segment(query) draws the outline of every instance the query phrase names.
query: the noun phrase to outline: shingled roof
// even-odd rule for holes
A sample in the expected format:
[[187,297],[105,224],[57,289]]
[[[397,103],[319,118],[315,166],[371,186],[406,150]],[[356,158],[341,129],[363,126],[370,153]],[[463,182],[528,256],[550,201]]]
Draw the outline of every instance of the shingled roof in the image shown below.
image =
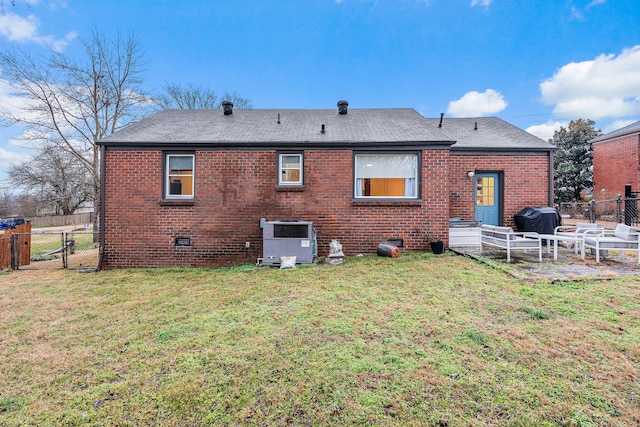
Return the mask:
[[419,113],[412,109],[349,109],[347,114],[339,114],[337,109],[249,109],[245,110],[234,110],[232,114],[225,115],[222,110],[165,110],[131,125],[99,141],[102,146],[155,146],[160,147],[169,145],[208,146],[266,146],[282,144],[319,146],[388,144],[412,146],[421,145],[451,145],[456,141],[441,129],[429,125]]
[[621,137],[634,134],[636,133],[640,133],[640,121],[634,123],[614,131],[604,135],[595,138],[589,141],[591,143],[601,142],[603,141]]
[[[457,141],[451,148],[452,152],[473,150],[488,151],[551,151],[557,149],[553,145],[497,117],[478,117],[476,118],[443,118],[441,129],[453,139]],[[440,119],[425,119],[431,128],[437,128],[440,124]]]

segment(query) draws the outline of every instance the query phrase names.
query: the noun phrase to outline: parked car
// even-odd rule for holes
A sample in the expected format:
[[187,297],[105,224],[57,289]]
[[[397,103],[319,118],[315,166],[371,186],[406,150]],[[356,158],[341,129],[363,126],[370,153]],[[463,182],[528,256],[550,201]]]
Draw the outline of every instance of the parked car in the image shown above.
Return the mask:
[[6,218],[0,222],[0,229],[11,229],[15,228],[19,225],[21,225],[25,224],[25,220],[22,218]]

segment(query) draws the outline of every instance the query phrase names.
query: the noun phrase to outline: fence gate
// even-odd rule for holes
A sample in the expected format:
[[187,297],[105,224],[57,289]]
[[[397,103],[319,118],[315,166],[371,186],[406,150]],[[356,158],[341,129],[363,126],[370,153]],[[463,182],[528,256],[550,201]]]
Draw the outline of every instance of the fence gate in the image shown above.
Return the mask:
[[40,233],[36,232],[26,233],[15,232],[10,235],[9,242],[11,257],[11,268],[24,270],[51,269],[60,269],[65,268],[92,271],[98,267],[98,239],[94,238],[95,232],[79,231],[70,232],[46,232]]
[[[29,257],[28,252],[30,249],[30,243],[29,236],[31,232],[31,224],[28,222],[11,229],[0,229],[0,269],[14,268],[18,262],[27,263],[29,262]],[[16,251],[18,246],[25,247],[21,255]],[[22,238],[15,236],[18,234],[23,234]]]
[[638,224],[639,220],[638,203],[638,199],[640,192],[636,191],[632,191],[632,186],[629,184],[625,186],[624,213],[624,222],[626,225],[633,226]]

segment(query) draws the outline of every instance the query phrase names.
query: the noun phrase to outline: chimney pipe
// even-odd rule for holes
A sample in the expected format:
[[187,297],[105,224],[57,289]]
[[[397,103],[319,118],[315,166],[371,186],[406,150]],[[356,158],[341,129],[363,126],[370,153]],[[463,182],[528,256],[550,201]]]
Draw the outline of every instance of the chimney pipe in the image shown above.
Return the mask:
[[226,100],[222,102],[222,104],[224,115],[231,115],[233,112],[233,108],[234,104],[231,102],[227,100]]
[[477,120],[475,123],[474,130],[478,130],[478,125]]
[[324,134],[325,134],[326,130],[325,129],[325,124],[322,124],[321,127],[321,133]]
[[438,127],[438,128],[442,128],[444,113],[441,113],[440,117],[440,121]]
[[347,113],[347,108],[349,104],[348,101],[344,100],[340,100],[337,104],[338,108],[338,113],[342,115],[346,115]]

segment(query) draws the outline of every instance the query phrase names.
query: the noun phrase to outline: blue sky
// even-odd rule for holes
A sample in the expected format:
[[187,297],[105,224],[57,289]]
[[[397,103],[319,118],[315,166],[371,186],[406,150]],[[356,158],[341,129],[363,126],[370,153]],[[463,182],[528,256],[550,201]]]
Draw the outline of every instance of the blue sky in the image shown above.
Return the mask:
[[[81,39],[89,39],[94,29],[108,37],[117,32],[136,35],[146,60],[145,85],[149,91],[160,91],[166,82],[207,87],[220,94],[232,90],[252,101],[254,108],[334,108],[339,99],[348,99],[351,108],[413,108],[426,117],[498,116],[545,139],[571,119],[586,118],[596,120],[596,127],[608,132],[640,120],[640,8],[637,0],[285,0],[152,0],[15,0],[0,0],[0,49],[17,48],[39,54],[52,47],[73,56],[82,52]],[[18,138],[19,128],[0,129],[0,187],[6,184],[6,171],[10,163],[25,160],[30,155]],[[0,69],[0,109],[12,109],[20,103],[12,96]]]

